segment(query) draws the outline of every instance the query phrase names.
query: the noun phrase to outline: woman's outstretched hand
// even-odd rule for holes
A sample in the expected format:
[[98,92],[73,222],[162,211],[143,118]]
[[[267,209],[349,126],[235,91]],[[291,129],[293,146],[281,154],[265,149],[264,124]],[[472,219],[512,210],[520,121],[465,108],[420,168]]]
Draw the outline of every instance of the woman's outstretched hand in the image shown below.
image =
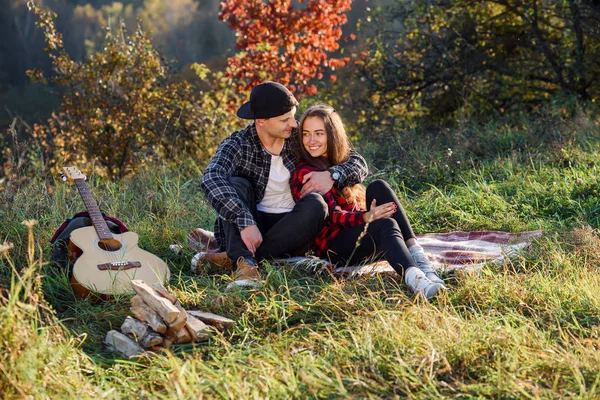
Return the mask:
[[370,207],[369,211],[362,215],[365,222],[371,222],[378,219],[387,218],[392,216],[396,212],[397,208],[396,204],[393,202],[386,203],[379,206],[376,205],[376,199],[373,199]]

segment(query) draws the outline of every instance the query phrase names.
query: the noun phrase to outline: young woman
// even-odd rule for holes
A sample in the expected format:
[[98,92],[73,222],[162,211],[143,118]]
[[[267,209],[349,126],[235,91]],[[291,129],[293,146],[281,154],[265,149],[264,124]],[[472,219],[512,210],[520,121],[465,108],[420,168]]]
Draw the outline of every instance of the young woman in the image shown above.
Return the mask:
[[[365,189],[361,184],[341,189],[333,188],[323,196],[329,207],[329,218],[315,240],[318,256],[329,259],[333,264],[342,263],[354,264],[382,255],[401,276],[414,293],[419,293],[430,299],[444,287],[443,282],[435,272],[422,248],[417,242],[409,221],[396,195],[387,183],[381,180],[376,180]],[[312,172],[329,169],[334,179],[340,175],[335,166],[348,158],[351,145],[340,117],[332,107],[317,104],[309,108],[301,118],[298,135],[300,154],[300,161],[291,180],[292,193],[296,202],[301,197],[303,184]],[[355,246],[360,237],[359,246]]]

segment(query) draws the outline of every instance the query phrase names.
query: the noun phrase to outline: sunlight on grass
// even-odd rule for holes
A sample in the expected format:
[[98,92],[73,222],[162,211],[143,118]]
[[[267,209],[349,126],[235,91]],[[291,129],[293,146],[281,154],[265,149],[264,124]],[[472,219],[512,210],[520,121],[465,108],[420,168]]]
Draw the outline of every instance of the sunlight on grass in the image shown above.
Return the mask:
[[0,326],[0,340],[4,347],[0,352],[0,369],[3,373],[0,382],[4,396],[17,396],[50,397],[54,395],[93,396],[98,391],[85,379],[85,374],[93,371],[93,366],[79,349],[81,339],[67,336],[65,329],[56,319],[53,310],[44,300],[42,291],[40,270],[42,266],[41,254],[36,254],[36,246],[33,230],[37,221],[29,220],[23,223],[28,229],[27,266],[19,272],[9,253],[11,246],[7,244],[3,245],[0,252],[4,266],[8,266],[13,271],[10,286],[0,298],[0,318],[3,322]]
[[[458,230],[490,230],[519,231],[541,229],[545,232],[524,252],[500,266],[488,265],[477,273],[458,272],[446,278],[449,290],[430,304],[414,298],[402,282],[385,276],[363,277],[352,280],[333,280],[316,265],[264,265],[265,287],[257,291],[223,291],[230,279],[228,272],[201,265],[199,274],[192,274],[186,236],[194,228],[212,229],[214,214],[199,193],[198,174],[191,161],[180,172],[161,167],[145,170],[125,181],[111,184],[92,175],[89,182],[102,210],[122,220],[140,236],[140,246],[165,259],[173,275],[169,287],[185,308],[209,311],[236,320],[235,328],[198,345],[181,345],[130,361],[108,352],[101,343],[109,329],[118,329],[130,310],[127,295],[102,303],[75,298],[70,289],[68,273],[50,262],[49,238],[63,220],[84,208],[75,189],[51,179],[33,178],[1,196],[0,228],[3,232],[0,263],[1,313],[0,389],[5,397],[67,398],[308,398],[596,398],[600,396],[600,267],[598,142],[589,138],[595,131],[582,131],[587,137],[564,151],[549,152],[533,128],[521,137],[506,129],[498,138],[493,124],[470,133],[469,149],[490,151],[490,157],[454,170],[426,167],[427,153],[418,154],[422,166],[410,170],[413,180],[394,167],[377,173],[397,189],[417,233]],[[426,136],[418,148],[439,151]],[[169,251],[170,243],[184,246],[179,255]],[[40,222],[26,226],[18,222],[32,218]],[[466,165],[469,158],[455,150]],[[529,153],[518,150],[529,143]]]

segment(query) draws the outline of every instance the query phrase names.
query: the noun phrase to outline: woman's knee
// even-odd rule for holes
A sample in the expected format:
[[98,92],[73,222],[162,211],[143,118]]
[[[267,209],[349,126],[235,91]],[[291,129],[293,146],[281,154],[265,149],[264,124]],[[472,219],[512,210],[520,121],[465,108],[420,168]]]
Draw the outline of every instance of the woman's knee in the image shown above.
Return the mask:
[[396,220],[392,218],[381,218],[370,223],[370,229],[372,226],[372,230],[383,234],[387,234],[402,235],[400,228]]
[[378,205],[391,201],[397,201],[395,194],[392,189],[388,183],[382,180],[378,179],[369,184],[366,190],[367,203],[370,204],[372,199],[377,199]]
[[377,179],[369,184],[367,188],[367,190],[376,192],[377,193],[384,191],[392,192],[392,190],[390,186],[386,181],[379,179]]

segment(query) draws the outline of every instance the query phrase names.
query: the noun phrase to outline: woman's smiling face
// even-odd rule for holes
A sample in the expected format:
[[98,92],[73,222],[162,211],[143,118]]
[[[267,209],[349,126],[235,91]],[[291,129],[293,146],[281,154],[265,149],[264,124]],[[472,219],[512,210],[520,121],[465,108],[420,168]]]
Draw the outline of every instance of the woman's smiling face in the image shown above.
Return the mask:
[[314,158],[323,157],[327,157],[327,134],[324,121],[320,117],[314,116],[305,119],[302,128],[302,143],[307,152]]

